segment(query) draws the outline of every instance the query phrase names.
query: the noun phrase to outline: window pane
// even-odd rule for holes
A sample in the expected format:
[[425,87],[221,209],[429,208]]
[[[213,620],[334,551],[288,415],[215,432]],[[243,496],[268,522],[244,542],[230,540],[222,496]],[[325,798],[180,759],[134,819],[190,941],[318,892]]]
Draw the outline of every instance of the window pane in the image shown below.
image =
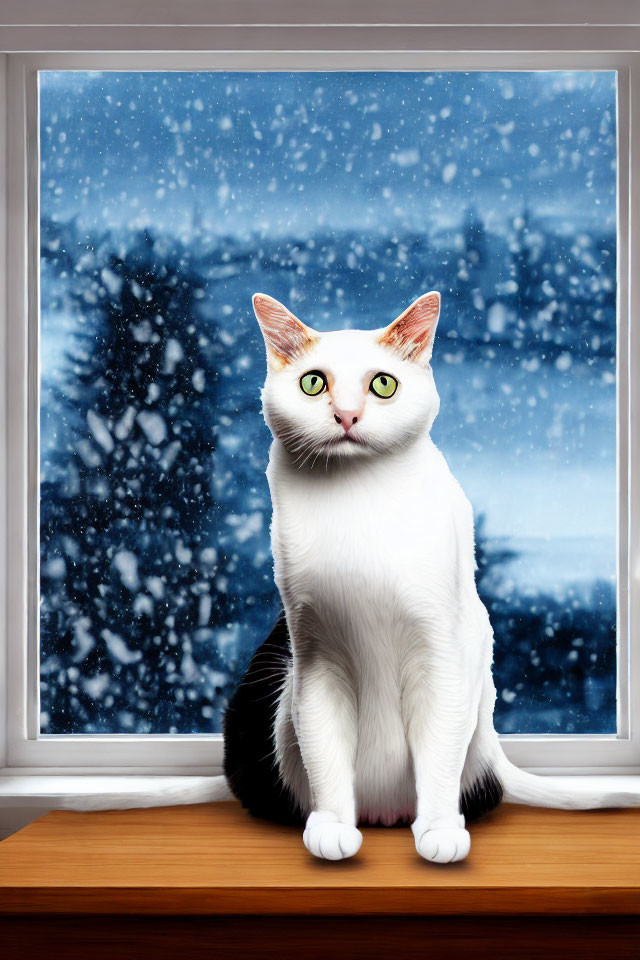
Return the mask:
[[250,302],[253,291],[269,292],[318,329],[385,325],[423,291],[440,289],[444,306],[432,363],[442,405],[433,434],[474,505],[477,522],[478,582],[496,633],[497,725],[502,732],[615,732],[616,548],[616,76],[611,72],[277,73],[41,72],[41,728],[43,733],[218,732],[226,700],[278,612],[268,540],[270,505],[264,474],[270,441],[258,405],[266,365]]

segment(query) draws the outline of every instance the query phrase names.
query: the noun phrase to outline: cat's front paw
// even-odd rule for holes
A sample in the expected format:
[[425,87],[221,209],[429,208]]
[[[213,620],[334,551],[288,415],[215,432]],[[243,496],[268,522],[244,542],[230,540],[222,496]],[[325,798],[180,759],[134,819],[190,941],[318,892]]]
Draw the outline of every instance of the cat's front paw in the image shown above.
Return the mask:
[[360,848],[362,841],[362,834],[355,826],[339,821],[336,815],[328,811],[314,811],[308,816],[303,836],[303,842],[308,851],[317,857],[332,860],[340,860],[354,856]]
[[466,859],[470,849],[470,834],[464,827],[464,817],[460,814],[458,817],[442,818],[432,820],[420,815],[411,826],[415,841],[417,852],[428,861],[439,863],[450,863]]

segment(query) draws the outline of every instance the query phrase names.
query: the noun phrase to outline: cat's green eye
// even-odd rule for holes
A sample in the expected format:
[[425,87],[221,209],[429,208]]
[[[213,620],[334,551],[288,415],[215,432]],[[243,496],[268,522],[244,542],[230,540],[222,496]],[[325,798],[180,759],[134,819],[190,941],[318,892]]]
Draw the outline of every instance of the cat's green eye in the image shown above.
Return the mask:
[[303,392],[310,396],[316,396],[323,392],[327,386],[326,378],[322,372],[314,370],[302,376],[300,380],[300,386]]
[[387,399],[391,398],[396,392],[398,385],[398,381],[388,373],[378,373],[372,380],[369,387],[370,391],[380,398]]

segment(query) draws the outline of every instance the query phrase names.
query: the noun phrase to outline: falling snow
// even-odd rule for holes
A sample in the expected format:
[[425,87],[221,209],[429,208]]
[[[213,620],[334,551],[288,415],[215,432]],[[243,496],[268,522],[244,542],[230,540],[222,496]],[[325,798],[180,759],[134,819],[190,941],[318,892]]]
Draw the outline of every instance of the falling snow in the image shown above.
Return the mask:
[[609,733],[615,731],[616,513],[615,415],[616,379],[616,112],[614,75],[608,72],[244,73],[41,73],[42,412],[41,416],[41,727],[46,733],[219,732],[224,708],[254,648],[265,638],[279,609],[269,547],[270,502],[264,472],[270,437],[259,412],[265,350],[251,311],[250,294],[264,289],[317,329],[383,326],[426,289],[440,289],[443,307],[432,364],[442,404],[433,434],[474,505],[477,521],[478,585],[494,624],[498,725],[503,732]]

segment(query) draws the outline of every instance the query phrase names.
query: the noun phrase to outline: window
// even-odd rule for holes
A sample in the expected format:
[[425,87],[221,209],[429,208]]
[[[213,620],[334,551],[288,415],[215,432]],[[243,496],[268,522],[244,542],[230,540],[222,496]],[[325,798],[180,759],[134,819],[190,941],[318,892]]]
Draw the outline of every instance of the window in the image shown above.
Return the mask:
[[616,72],[569,71],[287,72],[40,72],[39,77],[41,288],[40,625],[41,729],[43,733],[219,733],[225,702],[278,615],[268,536],[270,505],[264,473],[270,438],[258,410],[265,352],[249,303],[256,289],[273,293],[315,328],[383,326],[426,289],[440,289],[444,304],[433,365],[442,401],[434,436],[476,505],[481,587],[496,633],[497,722],[501,731],[519,733],[616,733]]
[[[618,54],[434,55],[367,57],[348,54],[278,55],[230,56],[68,54],[11,56],[8,124],[25,135],[10,137],[10,222],[26,225],[26,257],[18,234],[9,238],[9,303],[29,327],[10,326],[9,445],[10,544],[10,763],[30,766],[214,770],[220,760],[219,719],[225,696],[278,606],[269,577],[267,493],[262,477],[269,435],[259,419],[258,390],[263,374],[262,348],[249,313],[249,293],[263,287],[321,329],[348,323],[378,325],[424,289],[441,288],[444,308],[433,365],[443,406],[433,434],[471,498],[478,514],[480,577],[497,634],[498,723],[512,758],[531,767],[631,769],[637,750],[631,737],[633,647],[629,619],[629,409],[635,409],[627,378],[629,90],[633,59]],[[337,190],[356,197],[354,169],[368,217],[362,224],[355,203],[336,205]],[[160,667],[151,682],[141,669],[151,650]],[[406,86],[425,98],[401,110]],[[113,514],[112,483],[129,513]],[[272,148],[281,133],[286,160]],[[463,371],[475,393],[460,388]]]

